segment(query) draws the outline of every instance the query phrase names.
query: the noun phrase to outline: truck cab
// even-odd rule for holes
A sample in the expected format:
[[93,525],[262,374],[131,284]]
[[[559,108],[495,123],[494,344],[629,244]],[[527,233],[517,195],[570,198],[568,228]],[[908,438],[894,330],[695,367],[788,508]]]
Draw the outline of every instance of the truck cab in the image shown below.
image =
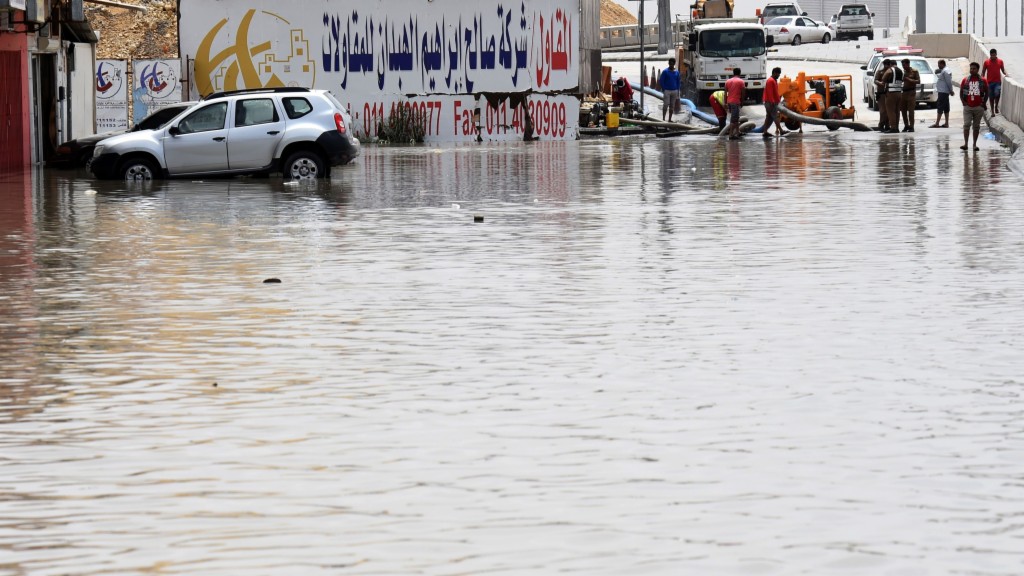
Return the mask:
[[748,98],[760,102],[767,77],[767,48],[773,44],[771,36],[766,35],[764,27],[755,19],[723,19],[719,20],[696,20],[688,32],[683,61],[686,65],[686,86],[696,98],[698,105],[705,105],[710,93],[724,88],[726,82],[733,74],[733,70],[738,67],[746,86]]

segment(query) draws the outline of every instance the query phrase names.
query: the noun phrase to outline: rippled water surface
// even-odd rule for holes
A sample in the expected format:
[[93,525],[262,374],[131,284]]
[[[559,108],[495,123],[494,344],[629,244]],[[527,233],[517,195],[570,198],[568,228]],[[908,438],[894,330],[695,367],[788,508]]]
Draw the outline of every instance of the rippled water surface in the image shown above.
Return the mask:
[[136,190],[63,171],[1,179],[0,209],[0,575],[127,574],[894,574],[1022,574],[1024,566],[1024,188],[1003,166],[1008,154],[989,140],[979,154],[963,155],[956,131],[912,137],[816,133],[779,142],[629,139],[550,144],[375,149],[319,186],[286,186],[276,178],[167,182]]

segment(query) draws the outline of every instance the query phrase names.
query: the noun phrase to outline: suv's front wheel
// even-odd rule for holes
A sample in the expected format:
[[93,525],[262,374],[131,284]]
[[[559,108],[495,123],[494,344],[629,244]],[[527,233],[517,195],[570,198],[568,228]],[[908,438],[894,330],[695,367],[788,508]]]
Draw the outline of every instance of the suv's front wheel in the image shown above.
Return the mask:
[[117,175],[122,179],[128,181],[148,181],[157,178],[157,171],[154,164],[149,160],[140,157],[138,158],[130,158],[122,162],[119,167]]
[[323,159],[317,153],[310,151],[303,150],[291,154],[284,162],[282,171],[285,179],[296,180],[302,180],[322,178],[327,178],[327,173]]

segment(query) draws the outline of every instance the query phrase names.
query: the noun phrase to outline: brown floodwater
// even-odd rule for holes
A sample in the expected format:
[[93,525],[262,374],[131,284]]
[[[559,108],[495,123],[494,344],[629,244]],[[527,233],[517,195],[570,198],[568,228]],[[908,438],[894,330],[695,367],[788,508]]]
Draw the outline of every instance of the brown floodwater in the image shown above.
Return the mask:
[[0,576],[86,574],[799,574],[1021,574],[1024,568],[1024,204],[1021,182],[1003,168],[1009,152],[986,139],[979,154],[963,154],[956,130],[910,136],[813,132],[777,142],[630,138],[581,142],[378,148],[314,185],[286,185],[277,178],[158,182],[145,186],[93,181],[82,172],[52,170],[0,178]]

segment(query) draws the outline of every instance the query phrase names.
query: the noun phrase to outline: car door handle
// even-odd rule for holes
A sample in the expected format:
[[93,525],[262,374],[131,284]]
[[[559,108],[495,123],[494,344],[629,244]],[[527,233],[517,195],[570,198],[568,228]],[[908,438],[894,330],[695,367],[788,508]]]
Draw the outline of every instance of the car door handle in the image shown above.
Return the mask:
[[213,141],[220,142],[222,142],[227,138],[223,137],[215,137],[214,136]]
[[267,134],[270,135],[276,135],[280,133],[280,131],[275,130],[273,131],[268,131]]

